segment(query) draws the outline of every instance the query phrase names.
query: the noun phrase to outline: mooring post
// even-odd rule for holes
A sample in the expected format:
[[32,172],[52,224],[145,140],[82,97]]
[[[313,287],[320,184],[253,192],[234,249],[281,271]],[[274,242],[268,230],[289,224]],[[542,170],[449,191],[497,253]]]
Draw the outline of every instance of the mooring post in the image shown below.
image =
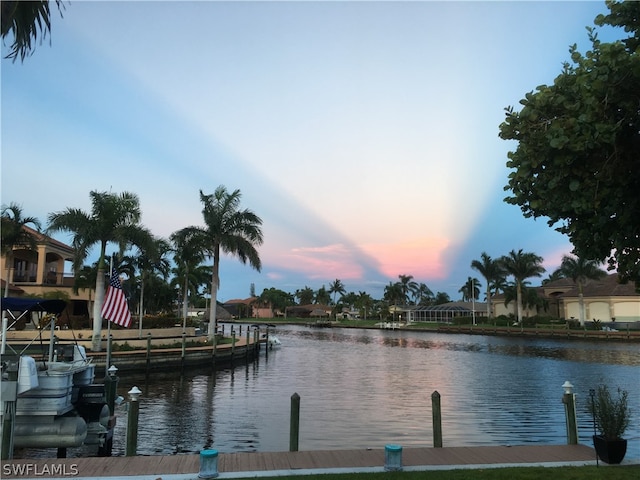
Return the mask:
[[567,444],[572,445],[578,444],[578,435],[575,402],[575,395],[573,392],[573,386],[568,380],[561,386],[564,390],[562,401],[565,406],[565,411],[567,435]]
[[254,329],[253,334],[253,340],[254,344],[253,346],[255,351],[257,352],[260,350],[259,337],[259,331],[258,329]]
[[265,343],[265,354],[266,358],[268,358],[269,352],[269,325],[266,326]]
[[3,381],[1,385],[2,391],[2,401],[0,404],[4,404],[4,410],[2,420],[2,435],[1,460],[8,460],[13,459],[14,441],[14,429],[16,413],[18,369],[18,363],[10,363],[7,371],[8,375],[8,380]]
[[212,362],[215,367],[216,360],[217,348],[218,339],[218,335],[216,334],[215,333],[212,340]]
[[431,396],[432,402],[432,411],[433,433],[433,444],[435,448],[440,448],[443,446],[442,437],[441,407],[441,397],[438,391],[434,391]]
[[151,341],[152,337],[150,331],[147,336],[146,355],[146,369],[149,370],[150,364]]
[[231,352],[231,356],[232,360],[234,359],[235,349],[236,338],[236,334],[235,330],[232,329],[232,337]]
[[107,375],[104,379],[105,393],[106,402],[109,408],[110,415],[113,416],[115,411],[115,403],[118,381],[117,373],[118,369],[112,364],[107,371]]
[[98,456],[111,456],[112,452],[113,436],[113,432],[116,422],[115,411],[115,407],[117,395],[117,388],[119,381],[117,374],[118,369],[112,364],[107,371],[107,375],[104,379],[105,393],[105,397],[106,403],[109,409],[109,421],[107,427],[108,431],[107,438],[102,445],[99,446],[98,451]]
[[182,344],[181,359],[181,363],[182,367],[184,367],[186,355],[186,333],[183,332],[182,335]]
[[109,376],[108,369],[111,363],[113,334],[109,334],[108,336],[107,345],[107,349],[105,367],[105,375]]
[[250,343],[250,330],[247,326],[246,333],[246,338],[245,353],[245,357],[248,358],[249,357]]
[[299,441],[299,426],[300,404],[300,396],[295,392],[291,397],[291,403],[290,426],[290,446],[289,450],[292,452],[294,451],[298,451]]
[[137,440],[139,413],[139,398],[142,392],[138,388],[136,385],[128,392],[130,400],[128,408],[127,428],[126,437],[126,456],[135,456],[137,449]]

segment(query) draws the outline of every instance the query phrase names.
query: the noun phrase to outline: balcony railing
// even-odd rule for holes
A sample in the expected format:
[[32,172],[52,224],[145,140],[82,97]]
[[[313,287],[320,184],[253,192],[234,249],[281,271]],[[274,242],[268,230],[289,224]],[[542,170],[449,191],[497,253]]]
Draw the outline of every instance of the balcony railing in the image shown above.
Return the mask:
[[[43,279],[43,285],[56,285],[68,287],[72,287],[74,280],[74,276],[70,273],[66,273],[48,272]],[[37,284],[37,278],[35,274],[28,272],[14,272],[13,277],[13,284]]]

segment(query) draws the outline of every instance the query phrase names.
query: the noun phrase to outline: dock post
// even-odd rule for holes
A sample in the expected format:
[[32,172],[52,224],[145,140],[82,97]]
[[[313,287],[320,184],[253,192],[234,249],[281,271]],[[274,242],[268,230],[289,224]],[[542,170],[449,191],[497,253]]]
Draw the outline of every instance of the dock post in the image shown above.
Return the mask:
[[138,418],[139,416],[139,398],[142,392],[135,386],[128,392],[130,399],[128,409],[126,439],[126,456],[135,456],[137,449]]
[[290,426],[290,446],[289,451],[293,452],[298,451],[299,441],[299,425],[300,403],[300,396],[295,392],[291,397],[291,403]]
[[247,326],[246,333],[246,337],[245,354],[245,358],[249,358],[250,342],[250,330]]
[[98,456],[111,456],[112,452],[113,438],[113,431],[116,422],[115,411],[115,406],[117,394],[117,388],[119,381],[117,374],[118,369],[112,364],[107,371],[107,376],[104,378],[105,394],[106,403],[109,409],[109,422],[107,427],[108,431],[107,437],[103,445],[98,448]]
[[182,335],[182,342],[181,361],[181,365],[184,369],[186,354],[186,333],[183,332]]
[[212,362],[215,367],[216,361],[217,347],[217,343],[218,337],[216,333],[211,341],[212,341]]
[[578,435],[575,402],[575,395],[573,392],[573,386],[568,380],[561,386],[564,390],[562,401],[565,406],[565,411],[567,435],[567,445],[574,445],[578,444]]
[[269,354],[269,325],[266,326],[265,343],[265,357],[268,358]]
[[236,334],[235,330],[232,329],[232,335],[231,354],[231,358],[232,362],[233,362],[235,355]]
[[146,368],[148,372],[150,365],[150,359],[151,343],[151,339],[152,337],[150,331],[147,336],[146,355]]
[[113,336],[111,333],[108,335],[107,346],[107,350],[105,366],[105,375],[108,376],[109,374],[108,370],[111,363],[112,349],[113,345]]
[[218,477],[218,450],[202,450],[200,453],[200,468],[198,478],[206,479]]
[[4,410],[2,418],[1,459],[6,460],[13,459],[14,441],[14,429],[16,413],[18,368],[18,363],[10,363],[8,370],[9,379],[2,382],[2,401],[0,404],[4,404]]
[[442,448],[443,444],[442,439],[441,409],[441,397],[438,391],[434,391],[431,396],[432,402],[432,411],[433,433],[433,444],[435,448]]

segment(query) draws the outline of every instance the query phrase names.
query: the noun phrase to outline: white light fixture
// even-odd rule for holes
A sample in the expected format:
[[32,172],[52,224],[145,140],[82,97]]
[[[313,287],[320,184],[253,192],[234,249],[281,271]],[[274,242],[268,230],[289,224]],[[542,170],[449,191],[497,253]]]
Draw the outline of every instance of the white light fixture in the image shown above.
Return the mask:
[[574,387],[569,381],[565,381],[562,387],[564,389],[564,393],[567,394],[572,394],[572,391]]
[[112,365],[108,370],[108,373],[111,378],[113,378],[116,376],[118,369],[116,366]]
[[138,401],[139,398],[142,393],[142,391],[136,386],[134,386],[128,393],[131,401],[134,401],[132,402]]

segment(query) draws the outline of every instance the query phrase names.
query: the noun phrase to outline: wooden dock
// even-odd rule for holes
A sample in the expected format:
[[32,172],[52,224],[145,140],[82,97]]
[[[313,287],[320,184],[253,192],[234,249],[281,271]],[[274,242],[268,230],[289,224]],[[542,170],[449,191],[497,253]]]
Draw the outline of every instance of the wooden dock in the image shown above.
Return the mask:
[[[158,479],[165,477],[182,475],[196,478],[200,470],[200,455],[175,455],[167,456],[103,457],[56,459],[31,459],[2,461],[2,479],[43,478],[43,471],[48,473],[44,478],[59,478],[72,476],[78,478],[92,478],[137,476]],[[552,466],[565,464],[580,465],[595,465],[595,453],[593,448],[583,445],[546,445],[528,446],[495,446],[428,448],[404,448],[402,452],[402,463],[405,470],[434,469],[503,466],[543,465]],[[245,472],[247,477],[282,475],[295,475],[297,471],[315,470],[319,473],[332,470],[357,471],[364,469],[384,469],[385,451],[381,449],[286,452],[259,452],[219,453],[218,468],[221,478],[241,478]]]

